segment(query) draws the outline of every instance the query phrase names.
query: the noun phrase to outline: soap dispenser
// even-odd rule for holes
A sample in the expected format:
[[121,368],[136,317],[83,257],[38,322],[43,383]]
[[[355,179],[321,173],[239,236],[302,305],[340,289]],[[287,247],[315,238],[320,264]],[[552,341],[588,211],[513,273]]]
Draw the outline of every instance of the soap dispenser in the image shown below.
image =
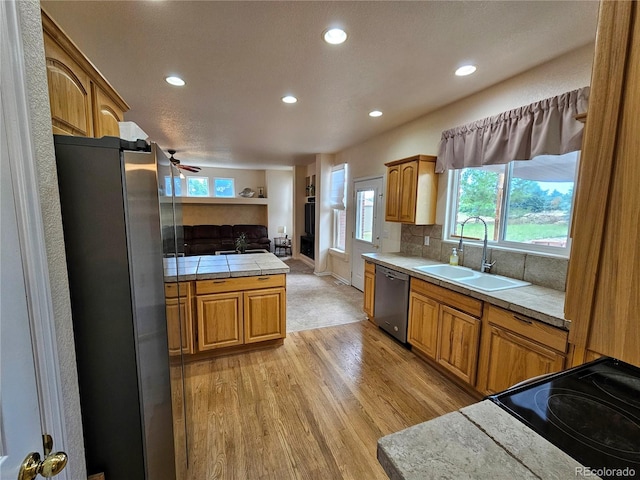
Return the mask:
[[450,256],[449,263],[450,265],[457,266],[459,262],[459,258],[458,256],[457,249],[455,248],[453,248]]

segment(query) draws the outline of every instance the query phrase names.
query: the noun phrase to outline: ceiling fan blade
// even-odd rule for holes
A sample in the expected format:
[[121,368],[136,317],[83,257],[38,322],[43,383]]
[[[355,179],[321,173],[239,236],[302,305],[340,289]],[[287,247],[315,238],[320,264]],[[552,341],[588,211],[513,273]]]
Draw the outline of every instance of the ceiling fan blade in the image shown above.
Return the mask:
[[190,172],[195,173],[196,173],[200,172],[201,168],[199,167],[184,165],[182,165],[179,167]]

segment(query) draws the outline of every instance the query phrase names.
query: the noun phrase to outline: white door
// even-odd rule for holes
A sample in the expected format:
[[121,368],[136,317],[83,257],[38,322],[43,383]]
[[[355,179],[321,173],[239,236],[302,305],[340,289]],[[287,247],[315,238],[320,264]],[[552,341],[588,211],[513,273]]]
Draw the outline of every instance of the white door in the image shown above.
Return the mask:
[[0,160],[0,251],[0,444],[0,479],[12,480],[17,479],[20,466],[29,452],[42,452],[42,431],[30,329],[30,324],[17,223],[6,136],[6,123],[4,118],[0,118],[2,122]]
[[383,218],[382,201],[383,181],[382,176],[365,180],[358,180],[354,182],[354,210],[355,214],[354,231],[352,243],[352,250],[351,281],[353,286],[362,291],[364,290],[364,261],[361,256],[364,253],[373,253],[379,251],[382,224]]

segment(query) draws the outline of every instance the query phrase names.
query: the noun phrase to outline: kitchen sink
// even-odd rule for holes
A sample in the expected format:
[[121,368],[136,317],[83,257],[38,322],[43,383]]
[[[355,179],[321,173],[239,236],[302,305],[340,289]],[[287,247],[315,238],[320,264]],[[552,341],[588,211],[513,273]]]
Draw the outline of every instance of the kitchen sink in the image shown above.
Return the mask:
[[437,264],[415,267],[414,269],[424,273],[470,287],[486,291],[496,291],[520,287],[530,285],[530,283],[519,280],[501,276],[478,272],[466,267],[447,265],[449,264]]
[[465,267],[448,265],[449,264],[439,264],[435,265],[431,265],[415,267],[416,270],[449,280],[453,280],[473,276],[476,272],[469,268]]
[[488,274],[476,273],[475,276],[459,279],[458,282],[465,285],[487,291],[496,291],[529,285],[531,283],[505,277],[497,276]]

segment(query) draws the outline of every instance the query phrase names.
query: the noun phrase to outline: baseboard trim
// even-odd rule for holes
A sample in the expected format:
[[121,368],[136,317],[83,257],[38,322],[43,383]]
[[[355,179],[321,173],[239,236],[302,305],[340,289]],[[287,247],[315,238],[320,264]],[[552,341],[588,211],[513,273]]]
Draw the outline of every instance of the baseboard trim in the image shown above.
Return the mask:
[[348,280],[334,273],[331,273],[332,276],[336,279],[345,284],[349,286],[351,286],[351,282]]

